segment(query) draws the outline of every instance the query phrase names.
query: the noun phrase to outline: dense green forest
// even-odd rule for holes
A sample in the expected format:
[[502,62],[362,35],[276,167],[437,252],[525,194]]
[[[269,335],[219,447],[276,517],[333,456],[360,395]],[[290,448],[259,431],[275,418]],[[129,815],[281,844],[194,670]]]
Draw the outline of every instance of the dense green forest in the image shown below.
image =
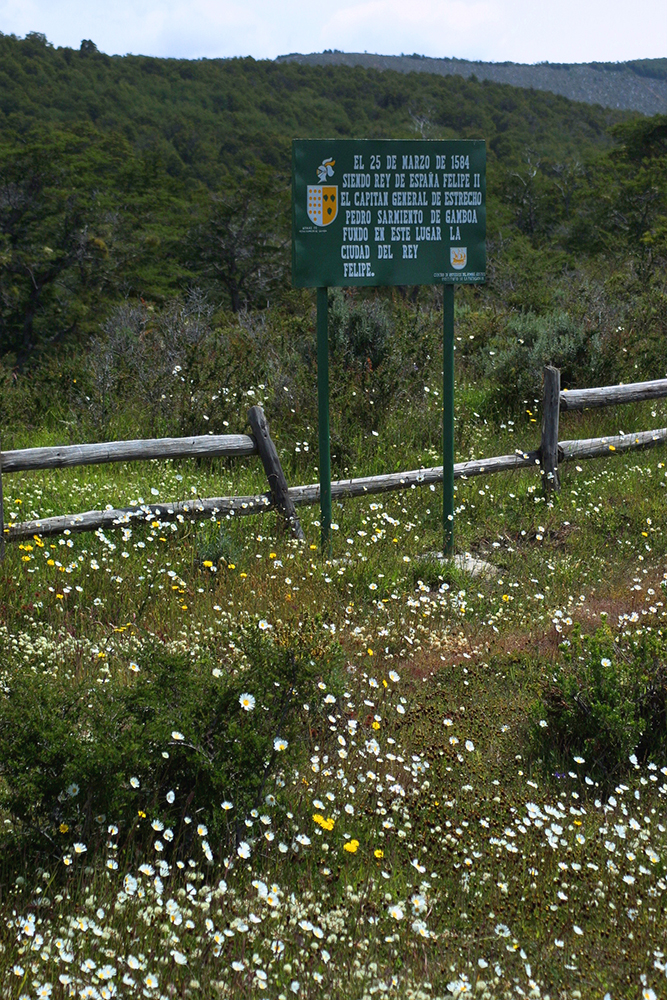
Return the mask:
[[0,38],[0,353],[21,365],[54,346],[85,342],[118,305],[129,300],[160,306],[199,287],[216,310],[260,307],[289,297],[289,174],[291,138],[314,136],[485,138],[488,151],[490,282],[486,288],[467,292],[469,300],[512,312],[536,314],[569,304],[563,300],[574,284],[614,281],[614,297],[665,322],[663,299],[651,291],[663,282],[667,226],[667,117],[647,119],[573,102],[548,93],[459,78],[383,72],[341,66],[321,68],[246,59],[192,61],[129,56],[109,57],[84,40],[79,51],[51,46],[42,34]]

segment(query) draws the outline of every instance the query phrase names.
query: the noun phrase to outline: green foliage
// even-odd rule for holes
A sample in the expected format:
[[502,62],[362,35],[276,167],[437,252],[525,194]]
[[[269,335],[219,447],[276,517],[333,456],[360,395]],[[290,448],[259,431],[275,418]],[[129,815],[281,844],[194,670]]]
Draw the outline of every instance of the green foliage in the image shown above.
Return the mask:
[[592,64],[608,70],[613,70],[621,71],[626,67],[638,75],[650,78],[659,79],[667,79],[667,59],[663,58],[656,58],[654,59],[640,59],[627,61],[626,63],[596,63]]
[[[94,843],[101,839],[107,820],[117,823],[126,834],[141,838],[141,825],[136,815],[159,808],[167,823],[179,827],[182,816],[189,811],[206,819],[213,840],[237,836],[220,805],[224,799],[234,803],[233,818],[260,805],[267,780],[298,755],[303,703],[313,699],[320,679],[335,683],[340,655],[317,618],[304,617],[297,627],[281,623],[265,634],[257,627],[245,629],[239,637],[243,660],[194,661],[156,647],[142,656],[138,672],[126,671],[131,680],[121,674],[102,673],[99,679],[73,670],[64,662],[57,676],[24,664],[5,664],[0,710],[0,803],[15,823],[18,836],[41,846],[57,843],[60,824],[69,828],[70,836]],[[240,695],[250,693],[252,710],[242,708]],[[282,752],[273,742],[279,737],[288,744]],[[167,852],[180,848],[177,842],[166,846]]]
[[384,303],[377,299],[362,299],[338,289],[332,289],[329,293],[329,339],[333,355],[339,357],[344,367],[367,373],[380,367],[386,355],[391,326],[390,316]]
[[657,115],[650,118],[624,123],[620,123],[611,129],[611,134],[622,143],[622,156],[635,161],[640,161],[650,157],[664,157],[667,153],[667,115]]
[[105,134],[86,124],[68,129],[33,127],[28,140],[23,137],[0,145],[0,351],[27,354],[39,344],[61,339],[78,331],[95,329],[100,319],[99,300],[107,301],[124,291],[140,295],[148,282],[154,295],[163,293],[181,275],[179,265],[170,264],[170,275],[159,277],[151,270],[156,247],[168,253],[180,227],[178,198],[170,206],[171,232],[163,247],[154,221],[163,199],[170,196],[169,183],[148,186],[133,147],[121,136]]
[[554,671],[542,679],[540,696],[532,711],[532,736],[534,748],[548,767],[571,770],[573,754],[583,757],[590,772],[610,781],[628,769],[630,755],[645,761],[663,753],[667,747],[667,657],[664,643],[659,637],[646,634],[621,646],[614,638],[610,629],[604,626],[591,635],[582,635],[577,627],[573,631],[570,645],[561,645],[561,655]]
[[[554,95],[453,77],[383,72],[338,66],[323,68],[242,59],[189,61],[106,56],[85,39],[79,51],[55,48],[35,33],[22,40],[0,34],[0,353],[14,352],[22,362],[36,347],[88,338],[123,298],[161,303],[194,284],[203,285],[217,304],[259,306],[282,291],[288,267],[286,201],[291,137],[298,134],[404,138],[486,137],[489,151],[490,232],[516,226],[534,240],[554,232],[554,209],[559,220],[575,209],[570,167],[611,146],[605,130],[623,118],[618,113],[574,104]],[[529,184],[528,209],[521,179],[527,158],[538,172]]]
[[[222,432],[236,412],[248,371],[271,387],[275,414],[311,417],[315,359],[308,296],[288,291],[288,204],[289,144],[292,135],[486,137],[488,152],[488,287],[459,290],[461,337],[457,357],[498,382],[498,407],[537,396],[544,361],[561,365],[565,385],[662,374],[667,246],[667,181],[663,116],[641,120],[540,92],[452,77],[245,60],[171,60],[106,56],[85,40],[80,51],[55,48],[35,34],[22,40],[0,35],[0,347],[10,398],[1,420],[25,413],[28,398],[73,438],[117,434],[141,410],[141,434]],[[387,407],[400,399],[420,398],[434,368],[439,339],[431,312],[438,293],[396,290],[394,294],[331,294],[331,402],[348,399],[331,426],[338,468],[348,466],[358,426],[376,425]],[[13,381],[32,355],[58,351],[72,378],[33,368],[30,385]],[[85,363],[64,349],[93,342]],[[269,320],[259,312],[277,306]]]
[[188,239],[188,248],[192,258],[190,265],[194,273],[201,276],[216,298],[220,297],[221,287],[226,291],[231,309],[235,314],[242,306],[263,305],[271,292],[280,283],[286,268],[286,238],[289,201],[287,194],[287,178],[276,178],[273,172],[263,168],[253,175],[213,196],[207,218],[190,232]]
[[591,385],[597,384],[603,375],[600,353],[599,337],[587,330],[570,315],[562,312],[554,312],[539,316],[532,313],[510,317],[502,334],[488,342],[490,347],[485,364],[485,374],[492,377],[497,386],[497,401],[500,414],[512,407],[521,407],[524,401],[531,403],[540,398],[544,365],[551,364],[560,369],[562,385],[577,383]]

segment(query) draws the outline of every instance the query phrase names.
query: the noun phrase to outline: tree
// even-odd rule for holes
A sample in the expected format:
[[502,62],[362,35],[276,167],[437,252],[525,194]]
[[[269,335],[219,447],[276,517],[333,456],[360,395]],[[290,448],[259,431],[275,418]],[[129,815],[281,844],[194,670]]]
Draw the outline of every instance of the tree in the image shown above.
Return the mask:
[[[0,353],[18,352],[22,359],[41,344],[85,331],[96,331],[109,296],[145,293],[147,286],[158,295],[168,286],[161,263],[171,247],[167,240],[163,249],[158,219],[168,194],[159,184],[157,194],[143,182],[141,163],[123,137],[113,133],[101,133],[88,125],[69,130],[36,128],[20,140],[0,146]],[[174,228],[172,200],[172,218],[168,236]]]
[[286,269],[287,194],[284,183],[270,170],[259,170],[252,176],[247,177],[236,187],[228,186],[221,192],[211,196],[208,218],[190,231],[188,242],[189,266],[214,288],[221,286],[227,291],[233,313],[245,306],[257,303],[281,280]]
[[35,322],[47,299],[58,299],[57,284],[69,269],[81,264],[89,249],[86,231],[86,213],[81,200],[67,183],[63,173],[54,162],[53,148],[47,145],[32,144],[4,151],[0,163],[0,350],[27,353],[34,348],[36,341]]

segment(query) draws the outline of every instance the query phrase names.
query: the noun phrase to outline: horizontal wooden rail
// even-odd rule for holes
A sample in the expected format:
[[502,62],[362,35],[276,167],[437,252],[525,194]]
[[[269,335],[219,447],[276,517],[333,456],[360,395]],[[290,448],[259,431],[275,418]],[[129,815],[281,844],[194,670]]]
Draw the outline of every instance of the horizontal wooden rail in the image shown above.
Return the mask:
[[0,456],[0,468],[3,474],[22,471],[28,471],[138,460],[186,458],[206,456],[219,456],[240,457],[257,454],[258,450],[255,440],[249,435],[234,434],[230,435],[207,435],[179,438],[144,439],[66,446],[53,446],[2,452]]
[[[274,509],[271,493],[249,496],[205,498],[172,503],[144,504],[140,506],[57,516],[5,526],[5,539],[15,541],[38,535],[45,537],[70,532],[118,528],[139,521],[161,524],[174,521],[214,519],[230,516],[244,516]],[[332,499],[337,500],[441,483],[443,478],[442,466],[426,469],[332,482]],[[667,428],[584,440],[559,441],[559,449],[564,461],[608,456],[667,442]],[[514,454],[456,463],[453,471],[456,479],[540,466],[539,452],[518,452]],[[295,506],[319,504],[320,489],[319,483],[289,488],[289,496]]]
[[[162,523],[178,520],[198,520],[231,516],[244,516],[274,509],[271,493],[250,496],[205,498],[172,503],[150,504],[127,508],[92,511],[74,515],[63,515],[15,524],[5,528],[5,537],[9,540],[18,540],[38,535],[43,537],[60,534],[67,530],[71,532],[118,528],[139,520]],[[443,470],[441,466],[406,472],[332,482],[332,499],[337,500],[443,482]],[[510,455],[457,463],[454,469],[455,479],[532,466],[540,463],[536,453],[518,453]],[[289,496],[295,506],[319,504],[320,488],[318,483],[289,488]]]
[[564,460],[601,457],[634,449],[647,447],[667,442],[667,428],[590,439],[580,439],[560,442],[559,447],[562,451]]
[[561,411],[570,410],[580,410],[649,400],[667,397],[667,379],[660,379],[651,381],[612,386],[560,391],[560,407]]

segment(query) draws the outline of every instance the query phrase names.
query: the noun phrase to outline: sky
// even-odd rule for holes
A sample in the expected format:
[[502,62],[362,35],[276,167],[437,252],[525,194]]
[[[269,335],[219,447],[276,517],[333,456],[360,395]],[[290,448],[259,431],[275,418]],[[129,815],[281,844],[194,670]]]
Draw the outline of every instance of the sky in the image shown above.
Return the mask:
[[186,58],[248,56],[260,59],[295,52],[316,52],[333,48],[349,52],[400,53],[490,61],[541,62],[625,61],[629,59],[667,57],[667,0],[437,0],[208,0],[51,0],[0,0],[0,32],[22,36],[32,31],[44,33],[53,45],[78,48],[82,39],[91,39],[102,52]]

